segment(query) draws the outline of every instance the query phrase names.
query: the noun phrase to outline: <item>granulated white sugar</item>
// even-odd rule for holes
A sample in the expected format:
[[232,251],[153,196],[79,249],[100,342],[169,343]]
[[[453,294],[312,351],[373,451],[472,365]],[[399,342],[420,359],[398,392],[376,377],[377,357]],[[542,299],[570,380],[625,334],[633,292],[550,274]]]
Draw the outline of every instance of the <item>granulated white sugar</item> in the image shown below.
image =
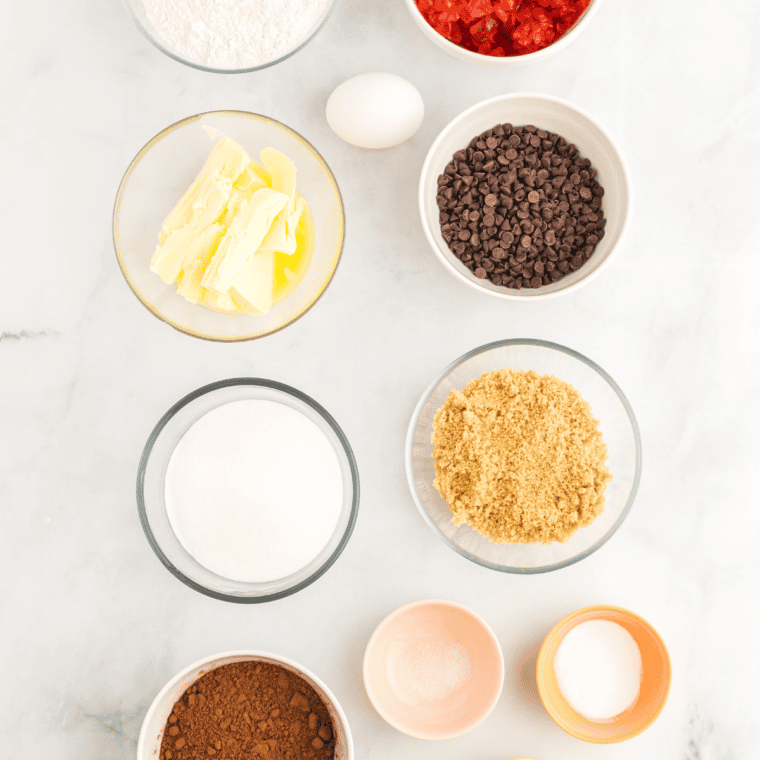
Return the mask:
[[575,626],[565,635],[556,652],[554,666],[560,691],[571,706],[578,712],[591,720],[602,721],[615,717],[633,705],[639,694],[642,675],[642,657],[638,646],[628,631],[616,623],[606,620],[589,620]]
[[185,550],[208,570],[228,579],[245,582],[264,582],[283,578],[305,567],[324,549],[334,532],[340,518],[343,501],[343,484],[340,462],[332,444],[318,426],[301,412],[281,403],[265,400],[240,400],[220,406],[196,421],[178,442],[167,467],[164,490],[166,509],[172,529]]
[[422,701],[434,701],[444,699],[460,690],[470,680],[472,669],[472,655],[458,642],[443,640],[437,637],[424,637],[403,646],[392,647],[389,659],[389,670],[390,680],[396,692],[405,699],[414,703]]
[[282,58],[304,41],[328,8],[330,0],[143,0],[147,16],[161,37],[185,57],[213,68],[245,68],[258,66]]

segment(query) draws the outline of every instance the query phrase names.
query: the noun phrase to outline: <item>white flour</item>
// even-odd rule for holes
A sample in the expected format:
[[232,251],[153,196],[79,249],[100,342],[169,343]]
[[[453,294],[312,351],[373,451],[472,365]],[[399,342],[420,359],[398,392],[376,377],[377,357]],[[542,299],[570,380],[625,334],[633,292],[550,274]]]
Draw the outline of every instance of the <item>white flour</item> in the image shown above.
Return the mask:
[[183,56],[205,65],[218,68],[244,68],[258,66],[281,58],[300,44],[323,16],[331,0],[144,0],[145,9],[149,19],[161,36]]

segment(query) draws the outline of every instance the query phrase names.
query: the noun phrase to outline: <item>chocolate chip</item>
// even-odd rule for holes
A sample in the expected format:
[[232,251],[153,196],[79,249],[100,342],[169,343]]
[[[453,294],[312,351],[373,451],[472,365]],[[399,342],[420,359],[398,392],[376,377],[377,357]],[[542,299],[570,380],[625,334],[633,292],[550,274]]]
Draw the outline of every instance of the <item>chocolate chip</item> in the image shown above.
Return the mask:
[[602,210],[603,190],[597,180],[597,172],[589,160],[581,157],[577,148],[560,136],[530,125],[519,128],[505,123],[474,137],[466,149],[456,152],[437,180],[437,200],[441,233],[455,256],[481,279],[489,279],[495,284],[516,289],[542,287],[583,266],[604,234],[605,221]]

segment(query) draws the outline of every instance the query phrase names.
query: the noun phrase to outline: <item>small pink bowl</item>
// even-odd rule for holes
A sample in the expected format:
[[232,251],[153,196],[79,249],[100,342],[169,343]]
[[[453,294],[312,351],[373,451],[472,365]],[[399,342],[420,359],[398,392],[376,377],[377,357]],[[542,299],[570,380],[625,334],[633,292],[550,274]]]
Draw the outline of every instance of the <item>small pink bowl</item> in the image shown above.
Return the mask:
[[[372,635],[365,653],[363,673],[365,687],[370,700],[381,717],[399,731],[413,737],[429,740],[444,740],[462,735],[479,725],[492,711],[501,693],[504,676],[503,653],[492,630],[481,618],[466,608],[453,602],[438,600],[421,600],[399,608],[383,620]],[[428,663],[432,669],[430,681],[418,676]]]

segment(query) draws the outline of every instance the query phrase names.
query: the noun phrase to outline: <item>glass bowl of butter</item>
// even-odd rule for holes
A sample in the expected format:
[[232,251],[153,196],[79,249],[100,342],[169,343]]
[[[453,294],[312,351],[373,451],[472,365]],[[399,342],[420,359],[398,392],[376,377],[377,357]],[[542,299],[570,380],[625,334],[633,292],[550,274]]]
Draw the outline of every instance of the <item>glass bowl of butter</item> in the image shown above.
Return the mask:
[[342,198],[335,178],[324,159],[308,141],[292,129],[266,116],[240,111],[219,111],[194,115],[168,127],[148,142],[131,162],[118,189],[113,216],[113,239],[119,265],[132,291],[155,316],[186,335],[213,341],[234,342],[264,337],[293,323],[310,309],[329,285],[340,259],[344,240],[345,218]]

